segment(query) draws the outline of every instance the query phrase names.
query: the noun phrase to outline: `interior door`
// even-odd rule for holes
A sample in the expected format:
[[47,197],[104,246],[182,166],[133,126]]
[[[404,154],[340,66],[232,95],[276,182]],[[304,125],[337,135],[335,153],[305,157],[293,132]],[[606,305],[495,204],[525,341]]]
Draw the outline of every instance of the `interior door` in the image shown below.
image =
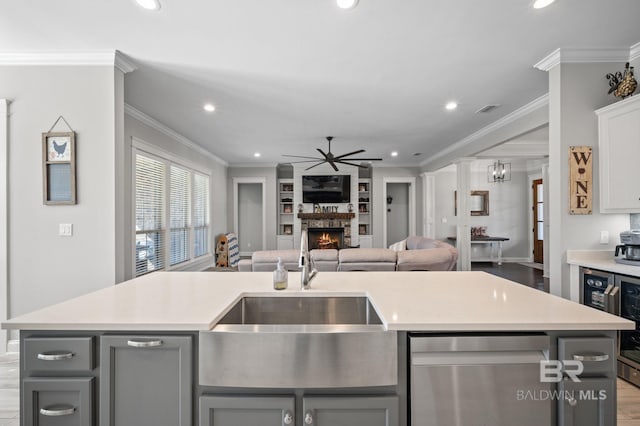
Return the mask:
[[543,179],[537,179],[533,181],[532,188],[533,192],[533,252],[534,262],[539,263],[543,263],[544,220],[543,211],[543,205],[544,201],[543,196]]

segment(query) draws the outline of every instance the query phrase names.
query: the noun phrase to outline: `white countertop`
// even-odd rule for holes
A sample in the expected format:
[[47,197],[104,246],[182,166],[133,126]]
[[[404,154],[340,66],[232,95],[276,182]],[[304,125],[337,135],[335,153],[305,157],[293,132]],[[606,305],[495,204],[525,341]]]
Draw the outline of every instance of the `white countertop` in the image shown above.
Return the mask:
[[210,330],[238,298],[249,295],[290,296],[294,295],[317,296],[337,294],[369,297],[388,329],[411,331],[525,331],[634,329],[634,323],[499,277],[482,272],[322,272],[311,282],[312,290],[299,291],[299,273],[289,273],[289,289],[282,291],[272,290],[272,272],[158,272],[2,322],[3,329],[46,330],[193,330]]
[[567,263],[601,270],[610,272],[638,277],[640,277],[640,261],[638,266],[616,263],[613,251],[597,250],[567,250]]

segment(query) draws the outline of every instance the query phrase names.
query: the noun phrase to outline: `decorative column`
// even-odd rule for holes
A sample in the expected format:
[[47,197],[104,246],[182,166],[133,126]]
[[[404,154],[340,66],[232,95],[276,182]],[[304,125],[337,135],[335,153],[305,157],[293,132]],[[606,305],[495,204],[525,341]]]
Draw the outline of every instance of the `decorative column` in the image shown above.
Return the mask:
[[423,180],[423,210],[424,214],[423,221],[423,236],[434,239],[435,237],[435,173],[424,173],[419,174]]
[[458,253],[457,271],[471,271],[471,245],[470,222],[471,217],[470,206],[470,192],[471,164],[475,158],[462,158],[455,162],[457,170],[457,191],[456,195],[457,209],[457,224],[456,245]]

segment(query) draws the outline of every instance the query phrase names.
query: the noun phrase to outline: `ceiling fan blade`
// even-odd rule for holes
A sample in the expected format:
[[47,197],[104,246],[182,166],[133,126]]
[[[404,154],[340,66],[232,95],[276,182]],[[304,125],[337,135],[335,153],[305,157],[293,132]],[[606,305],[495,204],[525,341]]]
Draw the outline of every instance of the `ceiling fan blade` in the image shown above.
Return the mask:
[[335,164],[334,160],[328,160],[327,162],[329,163],[336,172],[339,171],[339,170]]
[[325,151],[323,151],[319,148],[317,148],[317,151],[321,153],[324,157],[325,161],[327,161],[328,155],[323,152]]
[[335,162],[337,162],[341,164],[344,164],[357,167],[364,168],[368,168],[368,166],[354,163],[352,163],[345,161],[339,160]]
[[300,158],[304,158],[318,160],[323,160],[323,158],[315,157],[306,156],[290,155],[286,155],[284,154],[281,156],[285,157]]
[[320,160],[322,159],[318,160],[307,160],[293,161],[289,161],[288,164],[306,163],[313,162],[324,162],[324,160]]
[[347,158],[344,160],[355,161],[383,161],[383,159],[381,158]]
[[322,161],[318,163],[305,169],[305,170],[309,170],[322,164],[326,163],[326,161]]
[[365,150],[364,149],[360,149],[349,153],[343,154],[339,156],[333,157],[336,159],[341,159],[345,157],[361,153],[365,152]]

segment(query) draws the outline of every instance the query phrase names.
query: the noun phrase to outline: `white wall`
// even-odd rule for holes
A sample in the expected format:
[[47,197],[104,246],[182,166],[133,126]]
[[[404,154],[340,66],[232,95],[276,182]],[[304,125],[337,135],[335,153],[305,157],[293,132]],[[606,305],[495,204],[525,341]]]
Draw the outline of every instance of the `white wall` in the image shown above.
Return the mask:
[[[133,165],[132,152],[132,142],[133,138],[140,140],[169,155],[187,162],[201,170],[210,173],[210,190],[211,202],[210,206],[211,250],[215,250],[216,237],[229,231],[227,224],[227,167],[212,156],[205,155],[200,151],[154,128],[127,114],[124,120],[124,147],[123,161],[126,166],[123,171],[126,193],[123,201],[125,216],[123,251],[127,253],[125,257],[125,279],[133,278],[134,238],[133,183],[132,178]],[[195,268],[200,270],[200,265],[196,264]]]
[[[472,163],[471,184],[471,190],[489,190],[489,216],[471,216],[470,226],[487,226],[487,235],[505,237],[511,239],[503,243],[503,258],[522,261],[530,258],[529,237],[528,231],[530,227],[528,213],[530,208],[528,199],[529,193],[528,174],[524,167],[524,162],[518,163],[512,161],[512,174],[511,181],[500,183],[489,183],[487,177],[486,160]],[[455,167],[449,167],[435,173],[436,204],[435,209],[435,238],[446,241],[447,237],[456,235],[457,218],[454,214],[454,192],[457,186]],[[472,245],[472,257],[489,257],[488,246],[480,245]]]
[[[115,209],[115,152],[116,70],[111,66],[0,66],[0,98],[9,98],[8,161],[8,253],[9,317],[22,314],[114,284],[116,280]],[[41,132],[47,132],[59,115],[63,115],[76,132],[77,205],[43,206]],[[73,223],[73,237],[58,237],[59,223]]]
[[[566,251],[572,249],[595,250],[613,249],[618,240],[616,236],[622,231],[629,228],[629,214],[599,214],[599,160],[597,118],[594,111],[615,101],[607,92],[602,76],[621,65],[617,63],[592,63],[590,64],[563,64],[556,66],[549,71],[549,180],[551,184],[549,188],[550,230],[549,234],[550,256],[550,292],[568,298],[572,296],[577,299],[577,288],[570,289],[569,267],[566,263]],[[570,146],[593,146],[593,213],[589,215],[570,215],[568,211],[569,200],[568,181],[568,151]],[[601,230],[609,231],[610,243],[604,246],[598,242]]]

